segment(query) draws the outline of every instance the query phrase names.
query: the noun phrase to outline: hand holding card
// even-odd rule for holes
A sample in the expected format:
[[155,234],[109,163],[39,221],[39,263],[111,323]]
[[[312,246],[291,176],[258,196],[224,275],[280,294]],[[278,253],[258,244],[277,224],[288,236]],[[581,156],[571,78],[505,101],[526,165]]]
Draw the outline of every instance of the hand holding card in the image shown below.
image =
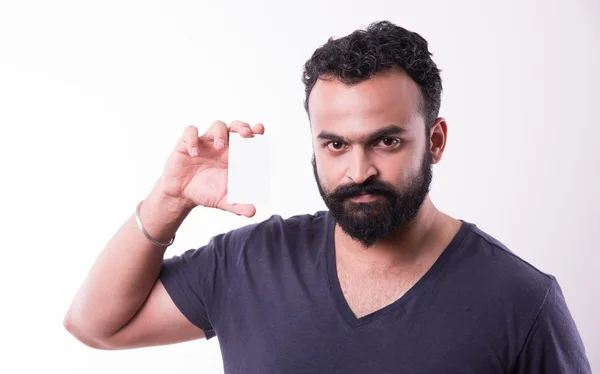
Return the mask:
[[[197,127],[191,125],[187,127],[164,165],[163,174],[157,183],[155,191],[159,200],[167,202],[171,206],[170,211],[190,212],[196,206],[219,209],[248,217],[254,216],[256,212],[255,206],[247,203],[233,204],[227,202],[229,143],[230,138],[250,138],[264,133],[264,126],[259,123],[251,127],[248,123],[240,121],[234,121],[229,125],[221,121],[215,121],[205,133],[200,135]],[[243,171],[246,167],[256,165],[251,161],[240,163],[236,155],[239,147],[234,147],[233,156],[233,168]],[[236,194],[238,184],[234,182],[232,189],[234,200],[241,200]],[[236,179],[237,172],[231,177]]]

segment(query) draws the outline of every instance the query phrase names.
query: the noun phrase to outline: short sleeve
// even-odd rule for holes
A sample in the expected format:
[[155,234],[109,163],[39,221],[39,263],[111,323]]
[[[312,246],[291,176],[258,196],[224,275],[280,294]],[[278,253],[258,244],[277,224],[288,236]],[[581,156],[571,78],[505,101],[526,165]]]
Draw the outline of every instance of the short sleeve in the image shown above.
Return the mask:
[[561,289],[557,282],[554,278],[537,318],[534,323],[518,359],[513,374],[539,374],[543,373],[566,374],[587,374],[592,372],[586,355],[583,343],[574,321],[569,311]]
[[237,261],[252,226],[247,226],[214,237],[203,247],[188,250],[183,253],[164,260],[162,266],[159,277],[167,292],[177,307],[188,320],[204,331],[207,339],[216,336],[211,316],[218,316],[222,298],[225,294],[231,282],[236,281]]

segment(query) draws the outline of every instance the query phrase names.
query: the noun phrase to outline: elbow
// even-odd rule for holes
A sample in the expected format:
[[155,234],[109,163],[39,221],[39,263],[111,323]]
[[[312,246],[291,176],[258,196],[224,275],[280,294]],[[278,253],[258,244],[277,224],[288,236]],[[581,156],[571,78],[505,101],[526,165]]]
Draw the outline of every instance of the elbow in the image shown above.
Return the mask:
[[101,350],[114,350],[115,348],[111,347],[106,341],[106,339],[99,338],[90,333],[89,329],[84,328],[82,323],[78,323],[68,312],[63,319],[63,326],[67,332],[80,342],[89,347],[94,349]]

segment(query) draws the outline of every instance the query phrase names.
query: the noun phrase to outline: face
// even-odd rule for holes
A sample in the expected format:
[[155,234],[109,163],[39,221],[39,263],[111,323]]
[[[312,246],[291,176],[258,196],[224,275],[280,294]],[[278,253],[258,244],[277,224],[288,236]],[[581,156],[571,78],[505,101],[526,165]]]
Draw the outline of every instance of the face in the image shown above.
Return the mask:
[[347,86],[337,80],[318,80],[309,96],[309,106],[314,152],[312,164],[319,191],[333,217],[344,232],[368,248],[381,239],[385,239],[404,226],[415,217],[428,193],[432,177],[432,157],[429,137],[426,133],[424,121],[418,107],[420,93],[417,85],[405,73],[398,71],[388,71],[354,86]]

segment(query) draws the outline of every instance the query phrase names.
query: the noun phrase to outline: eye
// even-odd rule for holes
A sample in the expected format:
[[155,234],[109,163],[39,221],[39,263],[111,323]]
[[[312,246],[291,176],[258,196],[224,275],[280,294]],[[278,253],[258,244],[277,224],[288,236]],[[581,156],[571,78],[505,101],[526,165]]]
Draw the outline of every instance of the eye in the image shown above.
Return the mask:
[[326,147],[333,151],[338,151],[343,149],[344,145],[344,143],[339,141],[330,141],[325,144]]
[[400,139],[396,138],[391,138],[387,137],[389,138],[383,138],[377,142],[376,141],[376,146],[380,145],[384,148],[397,148],[400,144]]

